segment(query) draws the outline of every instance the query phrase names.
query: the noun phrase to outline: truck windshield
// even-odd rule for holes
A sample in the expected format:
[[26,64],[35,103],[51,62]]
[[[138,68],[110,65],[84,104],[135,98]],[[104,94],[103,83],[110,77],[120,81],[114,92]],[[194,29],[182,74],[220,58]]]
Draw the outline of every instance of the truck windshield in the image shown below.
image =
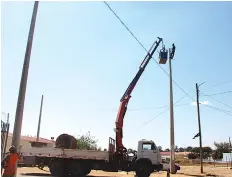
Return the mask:
[[153,143],[143,143],[142,148],[144,150],[155,150],[155,147]]

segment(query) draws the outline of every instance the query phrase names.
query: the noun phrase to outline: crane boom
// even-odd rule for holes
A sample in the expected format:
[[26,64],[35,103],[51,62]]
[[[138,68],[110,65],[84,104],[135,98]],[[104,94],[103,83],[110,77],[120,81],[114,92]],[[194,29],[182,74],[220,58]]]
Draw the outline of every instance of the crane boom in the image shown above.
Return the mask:
[[123,145],[122,141],[123,135],[123,122],[125,114],[127,110],[127,106],[131,96],[131,94],[134,88],[142,74],[146,67],[160,43],[161,42],[163,41],[161,37],[160,39],[158,36],[158,40],[154,42],[152,46],[145,57],[141,64],[137,73],[129,85],[127,89],[123,95],[120,101],[119,111],[118,112],[116,122],[116,153],[121,154],[123,154],[127,152],[127,150]]

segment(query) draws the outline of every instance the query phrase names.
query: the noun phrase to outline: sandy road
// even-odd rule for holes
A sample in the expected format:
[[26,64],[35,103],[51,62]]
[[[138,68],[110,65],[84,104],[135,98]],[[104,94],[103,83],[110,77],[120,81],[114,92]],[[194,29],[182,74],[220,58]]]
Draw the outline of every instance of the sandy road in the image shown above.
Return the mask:
[[[232,169],[228,169],[225,167],[214,167],[208,166],[204,167],[204,174],[200,174],[199,171],[200,171],[200,167],[198,166],[182,166],[180,172],[179,170],[177,174],[170,174],[171,177],[199,177],[206,176],[210,177],[214,176],[221,177],[232,177]],[[44,171],[40,170],[37,168],[30,168],[26,167],[24,168],[18,168],[18,175],[16,176],[23,177],[27,177],[25,176],[32,177],[37,177],[39,176],[50,177],[50,173],[49,173],[48,169],[45,168]],[[110,172],[96,171],[94,170],[87,176],[92,177],[134,177],[135,173],[130,172],[130,173],[127,174],[126,172],[117,172],[119,173],[114,172]],[[166,177],[168,173],[164,172],[156,172],[152,174],[151,177]]]

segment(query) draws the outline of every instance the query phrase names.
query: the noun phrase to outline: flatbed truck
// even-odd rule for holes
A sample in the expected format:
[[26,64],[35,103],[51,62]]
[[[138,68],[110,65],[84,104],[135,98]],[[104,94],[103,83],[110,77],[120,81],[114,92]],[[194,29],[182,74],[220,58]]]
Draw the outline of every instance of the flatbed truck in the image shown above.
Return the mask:
[[[108,151],[86,150],[67,149],[55,148],[48,148],[44,147],[36,148],[22,148],[20,151],[20,155],[23,159],[23,164],[26,166],[35,166],[37,165],[48,166],[50,173],[54,176],[60,176],[69,175],[78,177],[82,177],[87,175],[93,170],[101,170],[109,172],[116,172],[120,170],[128,172],[131,171],[135,171],[137,175],[140,173],[142,174],[138,176],[144,176],[148,177],[153,171],[161,171],[163,167],[159,150],[154,142],[150,140],[143,139],[138,142],[138,147],[137,151],[129,150],[128,152],[130,156],[123,161],[118,162],[118,160],[115,156],[115,144],[111,143],[109,145]],[[114,142],[112,138],[109,138],[111,142]]]
[[[123,136],[123,122],[124,118],[127,108],[128,103],[131,97],[131,94],[144,70],[161,42],[163,43],[163,39],[158,37],[158,40],[154,42],[151,48],[147,53],[144,59],[141,64],[137,73],[129,85],[123,96],[120,101],[119,109],[116,120],[116,140],[110,137],[108,151],[83,150],[71,149],[66,149],[61,147],[49,148],[40,147],[28,148],[23,148],[18,152],[23,159],[23,163],[26,165],[31,165],[48,166],[50,171],[53,176],[58,176],[62,177],[70,175],[76,177],[80,177],[88,175],[92,170],[101,170],[111,172],[116,172],[120,170],[128,172],[131,171],[135,171],[137,177],[149,177],[153,171],[160,171],[163,167],[160,153],[154,141],[150,140],[143,139],[138,141],[137,150],[134,150],[125,148],[122,142]],[[167,60],[167,51],[161,50],[160,56]]]

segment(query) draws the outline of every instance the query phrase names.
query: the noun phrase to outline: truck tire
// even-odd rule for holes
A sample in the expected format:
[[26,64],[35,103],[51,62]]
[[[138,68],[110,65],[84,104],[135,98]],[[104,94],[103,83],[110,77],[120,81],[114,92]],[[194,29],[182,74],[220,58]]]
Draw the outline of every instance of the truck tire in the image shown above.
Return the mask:
[[64,169],[62,161],[58,160],[53,160],[50,162],[49,169],[52,176],[62,177],[63,175]]
[[87,176],[91,171],[91,168],[86,167],[83,172],[83,176]]
[[135,173],[136,171],[136,176],[139,177],[149,177],[152,172],[152,165],[148,163],[141,163],[141,162],[136,165],[136,169]]
[[67,169],[67,170],[71,177],[82,177],[84,176],[83,171],[83,167],[81,163],[73,161],[74,162],[69,162]]

